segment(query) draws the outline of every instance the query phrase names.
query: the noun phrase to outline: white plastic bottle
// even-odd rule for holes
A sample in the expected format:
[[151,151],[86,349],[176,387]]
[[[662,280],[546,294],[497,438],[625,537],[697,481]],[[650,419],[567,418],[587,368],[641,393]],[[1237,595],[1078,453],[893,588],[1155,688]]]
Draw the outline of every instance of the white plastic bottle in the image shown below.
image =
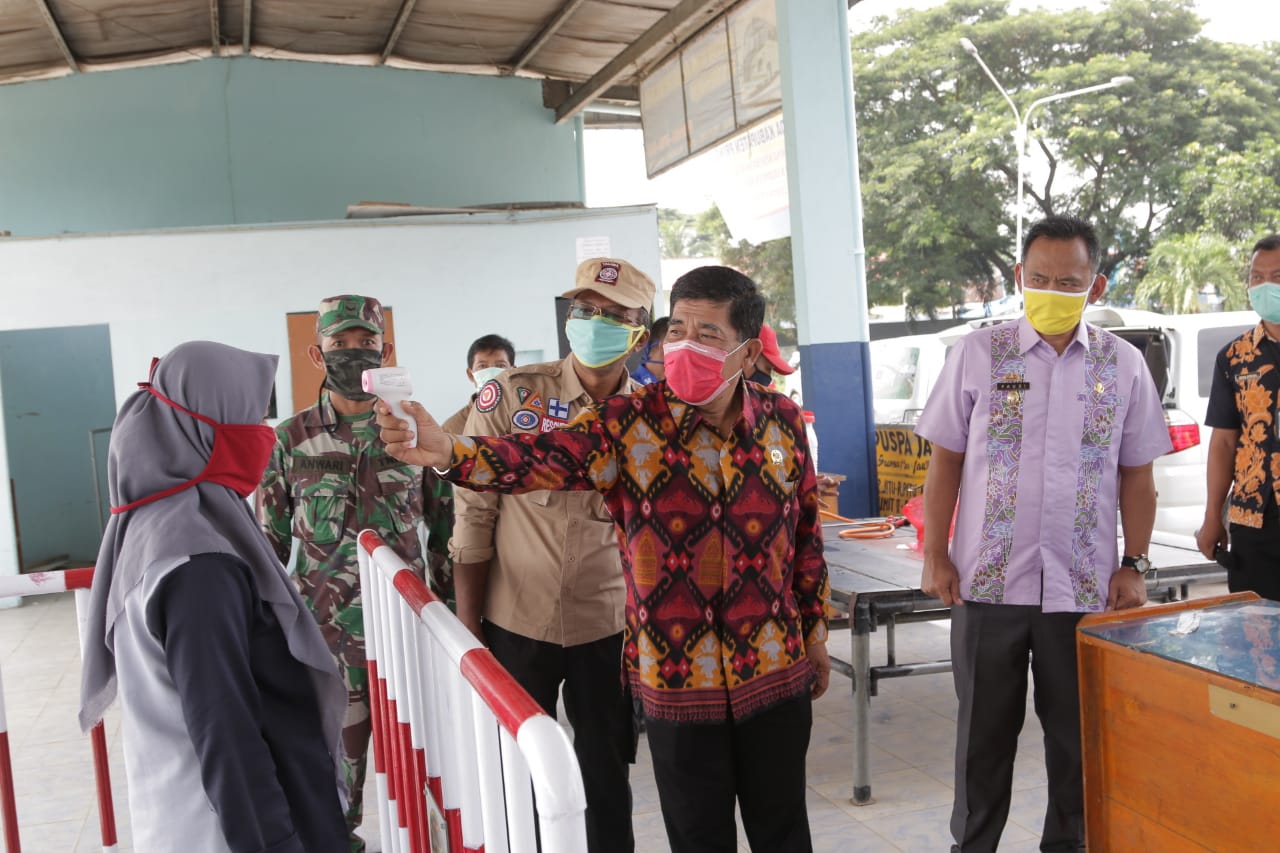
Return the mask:
[[809,448],[809,454],[813,462],[815,471],[819,471],[818,452],[818,438],[816,433],[815,424],[816,417],[814,412],[806,410],[801,413],[805,424],[805,430]]

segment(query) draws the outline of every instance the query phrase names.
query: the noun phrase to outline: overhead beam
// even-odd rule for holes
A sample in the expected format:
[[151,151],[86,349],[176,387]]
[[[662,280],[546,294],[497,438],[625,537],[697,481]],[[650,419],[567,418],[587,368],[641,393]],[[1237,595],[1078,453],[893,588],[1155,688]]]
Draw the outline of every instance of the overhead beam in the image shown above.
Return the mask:
[[70,49],[60,28],[46,0],[35,0],[43,18],[70,69],[77,73],[81,71],[77,59]]
[[242,35],[243,51],[246,55],[250,53],[252,41],[251,36],[252,8],[253,3],[252,0],[244,0],[243,4],[242,27]]
[[220,56],[221,50],[220,2],[220,0],[210,0],[211,51],[214,56]]
[[573,13],[583,4],[586,0],[567,0],[536,36],[526,44],[512,62],[510,66],[504,73],[511,75],[518,73],[546,43],[551,37],[555,35]]
[[391,31],[385,43],[379,59],[379,64],[384,64],[392,53],[402,33],[418,0],[404,0]]
[[[568,80],[544,79],[542,83],[542,97],[543,107],[550,109],[556,109],[569,98],[573,91],[572,85]],[[595,99],[595,103],[606,102],[635,105],[639,103],[639,91],[637,86],[620,86],[611,87],[603,92]]]
[[562,123],[575,116],[626,73],[629,68],[642,62],[666,41],[670,41],[666,54],[677,48],[680,34],[693,31],[733,4],[734,0],[682,0],[672,10],[646,31],[583,84],[556,110],[556,124]]

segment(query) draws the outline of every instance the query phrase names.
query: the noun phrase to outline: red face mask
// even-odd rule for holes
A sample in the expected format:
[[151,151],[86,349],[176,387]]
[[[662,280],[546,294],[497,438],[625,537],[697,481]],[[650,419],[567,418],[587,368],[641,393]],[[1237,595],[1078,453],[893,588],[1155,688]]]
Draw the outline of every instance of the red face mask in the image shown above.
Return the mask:
[[689,340],[683,340],[663,345],[666,363],[665,375],[668,385],[678,398],[693,406],[700,406],[711,402],[728,389],[741,371],[728,379],[722,377],[723,366],[728,357],[746,345],[746,341],[727,352]]
[[110,508],[111,514],[119,514],[148,503],[160,500],[203,482],[210,482],[225,486],[243,498],[250,496],[257,487],[269,461],[276,437],[273,427],[257,424],[223,424],[185,408],[156,391],[149,383],[140,383],[141,387],[166,404],[214,428],[214,440],[209,461],[199,475],[188,481],[124,505]]

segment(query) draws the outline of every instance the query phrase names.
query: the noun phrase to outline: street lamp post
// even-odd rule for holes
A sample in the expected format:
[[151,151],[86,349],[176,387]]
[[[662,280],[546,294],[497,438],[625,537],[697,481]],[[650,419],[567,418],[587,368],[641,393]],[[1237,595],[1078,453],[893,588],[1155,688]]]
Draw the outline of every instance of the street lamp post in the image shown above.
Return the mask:
[[1016,124],[1014,133],[1017,181],[1016,196],[1016,233],[1013,257],[1015,264],[1019,262],[1022,249],[1023,217],[1024,213],[1024,164],[1030,117],[1032,112],[1041,105],[1128,84],[1135,79],[1129,76],[1115,76],[1108,82],[1035,99],[1027,108],[1025,114],[1020,112],[1010,95],[997,79],[981,57],[976,47],[970,39],[962,37],[960,43],[963,49],[975,59],[1012,109]]

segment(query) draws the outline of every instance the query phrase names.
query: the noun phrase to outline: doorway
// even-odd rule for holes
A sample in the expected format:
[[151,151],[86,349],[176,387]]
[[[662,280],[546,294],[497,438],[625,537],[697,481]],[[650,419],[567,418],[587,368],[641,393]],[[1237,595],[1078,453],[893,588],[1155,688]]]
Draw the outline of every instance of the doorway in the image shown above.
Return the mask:
[[109,329],[107,325],[0,331],[0,401],[3,411],[9,482],[3,485],[11,490],[20,569],[31,571],[87,564],[96,559],[107,501],[105,490],[106,438],[116,413]]

